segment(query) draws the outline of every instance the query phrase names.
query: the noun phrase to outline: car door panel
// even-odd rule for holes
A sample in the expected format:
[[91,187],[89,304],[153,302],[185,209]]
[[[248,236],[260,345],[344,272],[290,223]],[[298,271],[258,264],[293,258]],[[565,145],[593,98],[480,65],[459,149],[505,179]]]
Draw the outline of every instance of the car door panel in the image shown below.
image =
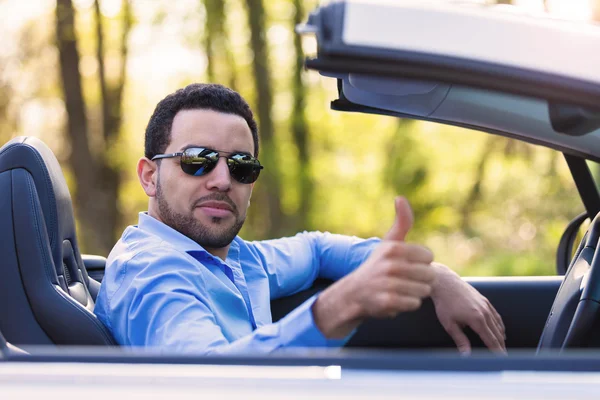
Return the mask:
[[[554,277],[510,277],[466,278],[469,283],[490,300],[502,317],[506,328],[506,343],[508,348],[535,348],[537,344],[558,289],[562,281],[562,276]],[[455,347],[452,341],[438,321],[432,301],[428,299],[418,311],[399,314],[395,319],[381,320],[372,319],[364,322],[346,345],[350,347],[405,348],[451,348]],[[319,279],[312,288],[289,297],[272,301],[272,313],[275,322],[311,296],[326,287],[330,283]],[[466,330],[473,347],[484,347],[482,342],[471,330]]]

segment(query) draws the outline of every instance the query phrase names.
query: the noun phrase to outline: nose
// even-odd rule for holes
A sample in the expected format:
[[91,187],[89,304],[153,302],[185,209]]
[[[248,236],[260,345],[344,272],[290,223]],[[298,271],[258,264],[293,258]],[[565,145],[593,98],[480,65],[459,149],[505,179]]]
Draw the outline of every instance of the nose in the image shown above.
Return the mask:
[[231,178],[227,164],[227,161],[225,157],[220,157],[214,169],[210,173],[206,175],[207,179],[206,183],[208,190],[227,191],[231,188]]

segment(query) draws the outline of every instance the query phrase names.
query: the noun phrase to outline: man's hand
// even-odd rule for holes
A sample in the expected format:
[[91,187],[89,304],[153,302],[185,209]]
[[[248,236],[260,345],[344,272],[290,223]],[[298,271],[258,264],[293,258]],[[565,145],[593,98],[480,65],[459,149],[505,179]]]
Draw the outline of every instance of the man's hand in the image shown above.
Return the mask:
[[396,217],[394,224],[382,242],[358,269],[332,285],[321,294],[313,306],[313,315],[317,326],[327,338],[341,338],[346,336],[367,317],[394,317],[401,312],[417,310],[421,305],[422,299],[430,295],[436,274],[430,264],[433,260],[433,253],[424,247],[404,242],[404,238],[412,226],[413,220],[412,212],[406,200],[400,197],[395,199]]
[[464,281],[454,272],[442,264],[435,263],[431,266],[436,272],[436,278],[431,295],[439,321],[457,345],[459,351],[464,354],[469,354],[471,350],[471,344],[463,331],[463,327],[469,327],[480,336],[486,346],[493,351],[505,354],[505,327],[500,316],[490,302],[475,289]]

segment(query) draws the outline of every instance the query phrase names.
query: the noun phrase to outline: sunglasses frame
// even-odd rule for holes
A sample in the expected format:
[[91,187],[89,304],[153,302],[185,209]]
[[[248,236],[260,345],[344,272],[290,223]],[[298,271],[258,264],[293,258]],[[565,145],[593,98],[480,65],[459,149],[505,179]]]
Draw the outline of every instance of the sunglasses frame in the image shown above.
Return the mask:
[[[250,154],[242,152],[227,152],[204,147],[189,147],[180,152],[154,155],[150,161],[161,160],[159,159],[181,157],[180,161],[180,165],[184,173],[193,176],[203,176],[209,174],[216,166],[218,160],[222,157],[226,159],[229,172],[231,177],[238,182],[244,184],[252,184],[257,180],[261,170],[264,169],[259,160]],[[185,157],[190,157],[185,153],[190,150],[199,150],[198,155],[205,151],[213,152],[217,154],[216,160],[211,168],[207,172],[197,175],[193,173],[189,173],[183,165],[193,165],[193,162],[185,162]],[[238,178],[232,170],[237,166],[243,165],[237,159],[231,158],[240,155],[246,157],[250,157],[254,163],[254,160],[257,165],[252,166],[256,173],[256,178],[249,182],[244,182],[244,180]],[[222,153],[230,154],[228,156],[220,155]]]

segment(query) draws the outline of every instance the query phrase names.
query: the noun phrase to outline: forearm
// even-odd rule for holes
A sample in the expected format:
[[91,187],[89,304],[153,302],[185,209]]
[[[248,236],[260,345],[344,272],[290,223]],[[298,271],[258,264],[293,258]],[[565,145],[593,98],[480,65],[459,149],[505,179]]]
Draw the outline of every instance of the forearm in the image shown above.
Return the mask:
[[246,242],[247,251],[259,255],[264,262],[262,265],[269,279],[271,295],[271,299],[275,299],[293,294],[311,287],[316,278],[322,278],[336,281],[347,275],[363,263],[380,241],[378,238],[365,239],[349,236],[333,234],[326,232],[304,232],[291,237],[264,241]]
[[318,277],[336,281],[346,276],[358,268],[370,255],[376,246],[381,243],[381,239],[375,238],[362,239],[357,237],[327,233],[311,232],[314,236],[316,251],[319,255],[319,268]]
[[206,321],[177,326],[172,329],[153,329],[157,332],[163,332],[163,335],[155,335],[152,345],[163,350],[193,354],[245,354],[252,353],[267,354],[281,349],[292,348],[337,347],[343,345],[347,338],[338,339],[326,337],[317,327],[313,317],[312,310],[316,297],[312,297],[276,323],[265,325],[238,339],[230,342],[225,338],[217,325]]
[[314,317],[313,309],[318,297],[312,297],[276,323],[264,326],[255,330],[252,334],[240,339],[220,348],[216,348],[210,352],[219,353],[258,352],[263,353],[269,353],[280,349],[295,348],[319,348],[340,347],[346,342],[351,331],[346,335],[334,337],[325,335],[316,324]]

